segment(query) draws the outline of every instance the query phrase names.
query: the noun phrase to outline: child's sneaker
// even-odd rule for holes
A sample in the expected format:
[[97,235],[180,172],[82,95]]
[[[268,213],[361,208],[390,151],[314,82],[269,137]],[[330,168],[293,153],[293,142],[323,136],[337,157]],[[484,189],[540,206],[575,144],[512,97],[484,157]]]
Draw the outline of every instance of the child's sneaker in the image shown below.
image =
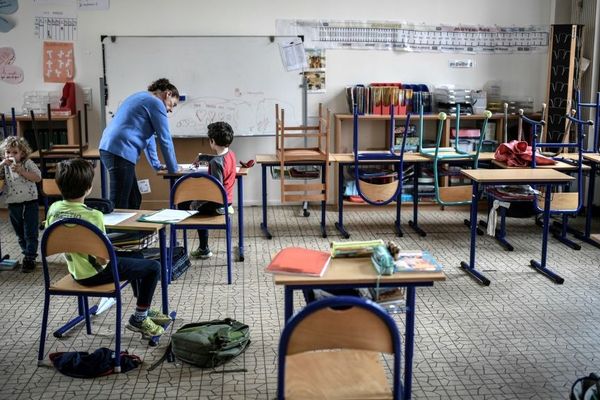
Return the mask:
[[35,263],[35,259],[29,258],[24,258],[22,263],[22,267],[21,271],[24,273],[29,273],[33,271],[34,271],[36,265]]
[[191,258],[200,259],[206,260],[204,259],[209,259],[213,254],[209,248],[204,249],[198,248],[198,249],[191,252],[190,253]]
[[143,337],[148,337],[159,336],[164,333],[164,327],[160,326],[155,323],[148,317],[140,322],[136,321],[133,316],[131,316],[127,325],[126,324],[126,328],[134,332],[140,332]]
[[148,311],[148,317],[156,324],[161,325],[161,326],[171,322],[171,318],[167,315],[166,315],[155,309],[151,309],[149,310]]

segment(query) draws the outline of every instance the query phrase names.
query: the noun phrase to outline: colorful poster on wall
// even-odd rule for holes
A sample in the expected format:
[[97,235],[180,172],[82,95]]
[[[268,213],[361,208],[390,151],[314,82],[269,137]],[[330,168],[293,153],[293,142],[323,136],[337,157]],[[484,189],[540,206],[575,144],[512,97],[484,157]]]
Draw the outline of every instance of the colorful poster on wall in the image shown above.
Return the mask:
[[469,53],[496,54],[546,52],[549,44],[549,26],[516,26],[430,25],[393,21],[315,20],[276,20],[276,31],[278,35],[296,35],[304,37],[304,47],[319,49],[341,49],[386,50],[420,52]]
[[9,47],[0,47],[0,81],[2,81],[11,84],[17,84],[23,82],[23,71],[20,67],[13,65],[15,58],[15,53],[13,48]]
[[57,42],[44,42],[43,53],[43,66],[44,82],[64,83],[73,80],[75,71],[73,43]]
[[307,68],[304,72],[307,86],[307,93],[322,93],[326,92],[326,68],[325,49],[306,49]]

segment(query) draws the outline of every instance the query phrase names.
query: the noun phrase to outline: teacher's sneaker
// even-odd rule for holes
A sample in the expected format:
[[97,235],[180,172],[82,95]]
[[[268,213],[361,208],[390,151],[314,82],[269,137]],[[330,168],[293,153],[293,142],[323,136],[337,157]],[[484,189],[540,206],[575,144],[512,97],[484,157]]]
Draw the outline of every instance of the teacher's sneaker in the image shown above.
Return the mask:
[[148,337],[159,336],[164,333],[164,328],[158,325],[154,322],[148,317],[140,322],[136,321],[132,314],[126,327],[126,328],[132,331],[141,333],[143,337]]
[[167,315],[166,315],[155,309],[152,309],[148,310],[148,317],[155,323],[161,326],[171,322],[171,318]]

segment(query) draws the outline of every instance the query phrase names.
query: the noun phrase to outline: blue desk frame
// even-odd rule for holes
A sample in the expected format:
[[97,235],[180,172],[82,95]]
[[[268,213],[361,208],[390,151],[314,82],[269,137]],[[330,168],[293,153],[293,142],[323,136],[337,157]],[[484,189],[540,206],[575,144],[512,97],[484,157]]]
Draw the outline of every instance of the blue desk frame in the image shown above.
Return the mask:
[[[349,166],[353,166],[355,162],[345,161],[337,161],[339,166],[338,173],[338,220],[335,224],[336,228],[345,239],[349,238],[350,236],[344,225],[343,219],[344,205],[344,194],[343,190],[344,184],[344,178],[343,169]],[[409,226],[422,237],[424,237],[428,234],[418,225],[418,179],[420,172],[420,162],[412,162],[404,160],[404,164],[413,164],[414,166],[412,198],[413,210],[413,219],[409,221]],[[396,200],[396,219],[394,223],[395,232],[397,236],[402,237],[404,236],[401,226],[401,201]],[[361,162],[361,164],[370,165],[379,165],[383,162]],[[387,162],[384,164],[393,164],[393,162]]]
[[[267,167],[280,166],[280,162],[278,160],[270,161],[265,161],[257,160],[257,162],[261,164],[261,175],[262,197],[262,221],[260,226],[263,233],[267,239],[271,239],[273,237],[268,228],[267,219]],[[320,176],[321,174],[321,183],[325,183],[326,177],[324,172],[325,170],[325,162],[317,161],[296,161],[287,163],[286,166],[319,166],[321,169]],[[325,226],[326,214],[326,202],[324,199],[321,203],[321,217],[320,228],[322,237],[326,239],[327,235]]]
[[[512,178],[504,179],[486,179],[485,182],[479,182],[477,178],[470,176],[466,170],[462,172],[472,180],[472,200],[470,210],[470,223],[471,227],[470,238],[470,255],[469,262],[461,262],[460,266],[464,271],[475,279],[481,284],[488,287],[491,281],[475,268],[475,259],[476,247],[478,202],[474,199],[478,199],[481,193],[480,189],[480,185],[528,184],[543,185],[546,191],[545,194],[543,218],[543,232],[541,262],[531,259],[530,266],[558,284],[562,284],[564,279],[549,269],[546,266],[547,256],[548,237],[550,224],[551,189],[553,185],[558,185],[567,183],[574,179],[570,176],[560,173],[565,178],[561,179],[536,179],[534,183],[526,178],[521,180]],[[498,171],[512,171],[513,176],[516,170],[486,170],[491,172]],[[531,171],[545,171],[539,169],[535,170],[528,169]],[[549,171],[560,172],[552,170],[544,170]]]

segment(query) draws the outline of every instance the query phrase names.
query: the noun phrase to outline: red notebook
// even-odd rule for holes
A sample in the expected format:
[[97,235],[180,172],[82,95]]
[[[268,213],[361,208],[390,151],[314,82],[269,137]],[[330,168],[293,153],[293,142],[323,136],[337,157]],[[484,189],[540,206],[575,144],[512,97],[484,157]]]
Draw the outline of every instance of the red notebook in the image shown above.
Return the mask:
[[327,252],[295,247],[288,247],[278,252],[267,267],[265,272],[273,273],[288,274],[303,275],[319,277],[323,275],[329,264],[332,256]]

